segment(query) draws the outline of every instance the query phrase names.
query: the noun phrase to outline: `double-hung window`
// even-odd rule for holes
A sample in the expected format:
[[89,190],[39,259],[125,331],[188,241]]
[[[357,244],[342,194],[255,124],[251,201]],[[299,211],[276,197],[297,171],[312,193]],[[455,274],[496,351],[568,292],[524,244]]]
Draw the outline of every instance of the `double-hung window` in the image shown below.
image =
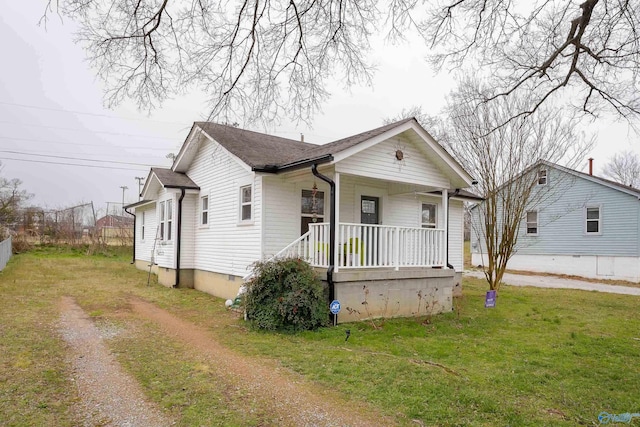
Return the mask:
[[586,234],[601,234],[601,214],[600,207],[586,207],[585,218],[586,218],[586,222],[585,226]]
[[240,187],[240,221],[245,222],[252,220],[252,185],[247,185]]
[[542,169],[538,171],[538,185],[546,185],[547,183],[547,171],[546,169]]
[[160,236],[160,240],[164,241],[168,241],[172,240],[172,223],[173,217],[172,204],[172,200],[171,199],[164,201],[160,202],[159,207],[160,221],[159,226]]
[[538,233],[538,212],[536,211],[528,211],[526,214],[526,234],[529,235],[537,235]]
[[435,229],[437,225],[437,220],[436,216],[437,208],[436,204],[428,203],[422,203],[421,208],[421,228],[431,228]]
[[166,223],[165,208],[165,203],[163,200],[159,205],[159,209],[160,221],[159,226],[160,236],[160,240],[165,240],[165,227]]
[[204,196],[200,198],[201,202],[201,219],[200,224],[203,225],[207,225],[208,223],[209,215],[209,198],[208,196]]
[[166,211],[167,209],[166,216],[167,220],[166,224],[167,228],[166,236],[167,236],[166,240],[168,241],[172,240],[172,221],[173,217],[172,204],[172,199],[171,201],[170,199],[166,201]]

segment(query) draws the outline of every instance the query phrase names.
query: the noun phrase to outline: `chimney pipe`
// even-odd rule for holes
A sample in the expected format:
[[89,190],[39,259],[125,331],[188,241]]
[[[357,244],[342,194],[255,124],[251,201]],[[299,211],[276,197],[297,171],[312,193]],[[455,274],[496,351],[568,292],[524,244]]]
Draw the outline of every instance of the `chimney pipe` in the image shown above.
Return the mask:
[[304,134],[301,133],[300,135],[300,139],[303,144],[304,142]]
[[593,160],[595,159],[591,158],[590,158],[588,159],[589,163],[589,175],[593,175]]

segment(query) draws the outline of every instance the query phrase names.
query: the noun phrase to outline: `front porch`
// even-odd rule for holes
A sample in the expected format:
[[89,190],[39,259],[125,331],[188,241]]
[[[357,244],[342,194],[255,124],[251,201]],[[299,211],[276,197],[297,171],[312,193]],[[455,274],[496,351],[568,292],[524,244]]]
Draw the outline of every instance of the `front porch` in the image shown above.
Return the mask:
[[442,268],[446,266],[446,235],[444,229],[410,227],[347,223],[339,223],[336,232],[334,260],[332,264],[329,252],[330,242],[330,223],[311,223],[308,231],[276,254],[275,257],[299,257],[307,261],[314,267],[327,268],[334,264],[334,272],[347,269],[370,269],[383,268],[397,270],[404,268],[429,267]]

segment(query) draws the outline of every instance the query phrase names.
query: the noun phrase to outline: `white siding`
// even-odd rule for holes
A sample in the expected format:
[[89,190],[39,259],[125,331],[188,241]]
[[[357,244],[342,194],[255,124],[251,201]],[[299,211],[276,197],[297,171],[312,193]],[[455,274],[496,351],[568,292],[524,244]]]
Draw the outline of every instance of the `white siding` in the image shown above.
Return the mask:
[[[135,255],[135,259],[150,262],[154,244],[157,229],[156,204],[149,204],[135,209],[136,219],[136,225],[135,236],[136,242]],[[142,239],[142,222],[143,212],[144,214],[145,239]]]
[[[171,240],[167,240],[168,233],[165,230],[165,239],[163,240],[158,239],[156,246],[156,253],[155,262],[161,267],[172,268],[176,268],[175,257],[176,233],[177,227],[177,199],[174,190],[161,189],[158,194],[158,199],[156,205],[156,215],[159,225],[161,216],[160,211],[161,203],[171,199],[173,214],[171,229]],[[158,238],[160,234],[158,233]]]
[[[407,139],[401,136],[396,136],[341,161],[336,164],[336,171],[344,173],[385,180],[423,185],[440,188],[449,188],[450,182],[435,165],[412,143]],[[402,150],[405,158],[399,162],[394,155],[398,149]]]
[[265,176],[263,179],[264,203],[264,220],[265,226],[263,231],[264,235],[264,252],[263,257],[267,258],[275,254],[297,238],[300,234],[299,225],[300,221],[298,212],[300,205],[297,195],[296,186],[294,182],[285,182],[279,177],[269,177]]
[[464,205],[462,201],[453,200],[449,200],[449,262],[457,272],[463,271],[464,267],[463,261],[464,241]]
[[195,240],[196,226],[198,219],[198,213],[197,204],[199,199],[197,194],[186,194],[182,203],[182,221],[180,266],[181,268],[192,269],[195,265]]
[[[243,167],[216,143],[204,140],[186,174],[201,188],[200,195],[209,194],[209,227],[196,227],[194,246],[195,253],[193,267],[200,270],[243,276],[247,274],[249,266],[261,257],[262,179]],[[240,186],[253,184],[252,195],[252,222],[240,223]],[[194,216],[200,212],[197,208]]]
[[330,206],[330,188],[328,184],[314,177],[309,173],[308,175],[285,178],[277,176],[263,176],[265,226],[263,232],[264,250],[263,257],[269,258],[278,252],[301,235],[301,204],[302,190],[311,190],[315,184],[318,190],[324,193],[324,222],[329,222]]

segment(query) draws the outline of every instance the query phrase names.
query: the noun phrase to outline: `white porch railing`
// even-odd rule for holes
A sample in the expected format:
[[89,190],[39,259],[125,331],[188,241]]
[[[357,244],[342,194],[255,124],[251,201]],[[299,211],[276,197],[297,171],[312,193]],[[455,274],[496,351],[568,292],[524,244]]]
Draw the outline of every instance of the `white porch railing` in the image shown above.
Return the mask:
[[380,225],[352,224],[340,223],[338,233],[338,249],[339,255],[338,264],[339,268],[363,268],[392,267],[396,269],[403,267],[429,267],[444,266],[445,262],[444,248],[445,244],[445,231],[441,229],[433,229]]
[[[445,265],[445,230],[392,226],[342,223],[338,227],[338,235],[336,241],[338,252],[337,267],[346,269],[357,268],[376,268],[385,267],[398,269],[402,267],[441,267]],[[310,230],[276,254],[273,258],[282,257],[297,256],[317,267],[329,267],[329,223],[310,224],[310,225]]]
[[274,255],[272,259],[282,257],[298,257],[307,261],[313,266],[320,267],[329,267],[329,223],[322,223],[320,224],[310,224],[310,230],[304,234],[280,251]]

